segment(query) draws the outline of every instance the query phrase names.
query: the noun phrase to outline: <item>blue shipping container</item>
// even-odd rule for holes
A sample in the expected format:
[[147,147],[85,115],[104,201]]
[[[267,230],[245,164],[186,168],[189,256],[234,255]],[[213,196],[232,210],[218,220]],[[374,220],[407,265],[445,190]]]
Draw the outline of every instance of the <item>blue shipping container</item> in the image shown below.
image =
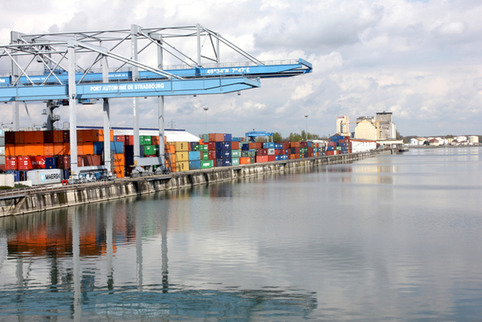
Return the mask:
[[45,168],[48,169],[56,169],[57,167],[57,158],[55,157],[46,157],[45,160]]
[[216,150],[216,158],[219,159],[227,159],[232,157],[232,150],[228,149],[230,150]]
[[[118,154],[123,154],[124,152],[124,143],[115,141],[116,142],[110,142],[110,147],[111,153]],[[98,155],[102,155],[104,151],[104,142],[93,142],[94,148],[94,154]]]
[[[201,152],[199,151],[192,151],[188,152],[188,157],[189,161],[197,161],[201,160]],[[191,170],[191,167],[190,168]]]
[[231,142],[232,140],[232,134],[224,134],[224,141],[227,142]]
[[232,161],[229,157],[229,159],[217,159],[216,164],[217,167],[231,166],[232,165]]
[[201,162],[200,160],[197,160],[193,161],[189,161],[189,169],[192,170],[197,170],[201,168]]

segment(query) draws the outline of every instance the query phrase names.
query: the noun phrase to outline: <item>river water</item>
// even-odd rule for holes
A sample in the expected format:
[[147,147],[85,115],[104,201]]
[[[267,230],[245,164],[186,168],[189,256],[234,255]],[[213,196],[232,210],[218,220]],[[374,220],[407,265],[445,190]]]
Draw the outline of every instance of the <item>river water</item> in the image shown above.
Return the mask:
[[323,166],[308,172],[265,176],[234,183],[224,183],[143,197],[76,207],[43,213],[0,219],[0,320],[100,320],[233,320],[238,321],[355,320],[422,319],[445,320],[479,320],[482,315],[482,148],[442,148],[438,149],[413,149],[405,154],[381,156],[347,164]]

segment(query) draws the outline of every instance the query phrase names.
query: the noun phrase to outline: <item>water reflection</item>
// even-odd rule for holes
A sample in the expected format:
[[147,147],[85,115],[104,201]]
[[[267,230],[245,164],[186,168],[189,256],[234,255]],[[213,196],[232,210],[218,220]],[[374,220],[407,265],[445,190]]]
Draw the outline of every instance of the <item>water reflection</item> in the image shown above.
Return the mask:
[[[248,319],[256,316],[270,320],[272,316],[305,317],[316,307],[316,298],[313,293],[276,287],[256,289],[242,289],[238,287],[218,285],[214,288],[199,287],[195,285],[170,284],[168,265],[168,234],[170,227],[176,231],[189,230],[185,213],[191,213],[191,208],[179,208],[182,203],[153,201],[144,198],[71,208],[42,214],[4,218],[0,220],[0,230],[6,237],[4,246],[7,251],[0,267],[2,276],[0,302],[0,316],[14,316],[41,319],[62,316],[80,320],[97,316],[117,318],[154,318],[158,317],[179,319],[202,318],[221,318]],[[210,190],[193,190],[191,196],[224,198],[233,194],[228,189],[213,186]],[[188,192],[178,191],[159,196],[160,200],[168,198],[187,198]]]

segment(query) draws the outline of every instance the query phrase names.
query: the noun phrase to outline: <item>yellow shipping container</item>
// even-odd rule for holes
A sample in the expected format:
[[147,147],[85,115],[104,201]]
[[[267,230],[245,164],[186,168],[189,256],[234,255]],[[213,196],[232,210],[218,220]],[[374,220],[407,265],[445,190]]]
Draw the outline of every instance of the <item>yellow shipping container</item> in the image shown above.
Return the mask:
[[185,171],[189,171],[189,161],[177,161],[176,164],[176,172]]
[[175,148],[176,152],[187,151],[189,151],[189,143],[187,142],[175,142]]
[[176,161],[189,161],[189,152],[176,152]]

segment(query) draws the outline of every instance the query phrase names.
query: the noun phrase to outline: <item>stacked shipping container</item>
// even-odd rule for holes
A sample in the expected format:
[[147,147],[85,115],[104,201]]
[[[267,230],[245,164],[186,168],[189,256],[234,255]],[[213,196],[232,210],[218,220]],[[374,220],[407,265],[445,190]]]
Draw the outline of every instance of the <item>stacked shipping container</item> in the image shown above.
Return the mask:
[[[307,141],[299,142],[247,142],[240,138],[233,138],[231,134],[223,133],[211,133],[203,136],[199,142],[165,142],[166,165],[173,172],[237,165],[316,157],[325,154],[325,147],[317,143]],[[23,180],[27,176],[21,172],[37,169],[61,169],[65,171],[64,177],[68,177],[68,172],[70,165],[70,139],[69,130],[61,131],[6,132],[4,139],[5,145],[2,151],[2,135],[0,138],[0,169],[3,165],[5,170],[19,172],[18,178]],[[78,148],[78,166],[97,166],[103,164],[104,141],[103,130],[78,130],[77,134]],[[114,137],[112,131],[110,132],[112,172],[118,177],[129,175],[134,167],[134,155],[133,151],[134,139],[133,135],[119,135]],[[140,157],[159,157],[159,136],[139,136]],[[351,145],[349,137],[337,136],[332,136],[326,150],[326,154],[351,153]],[[4,157],[2,161],[2,152]]]

